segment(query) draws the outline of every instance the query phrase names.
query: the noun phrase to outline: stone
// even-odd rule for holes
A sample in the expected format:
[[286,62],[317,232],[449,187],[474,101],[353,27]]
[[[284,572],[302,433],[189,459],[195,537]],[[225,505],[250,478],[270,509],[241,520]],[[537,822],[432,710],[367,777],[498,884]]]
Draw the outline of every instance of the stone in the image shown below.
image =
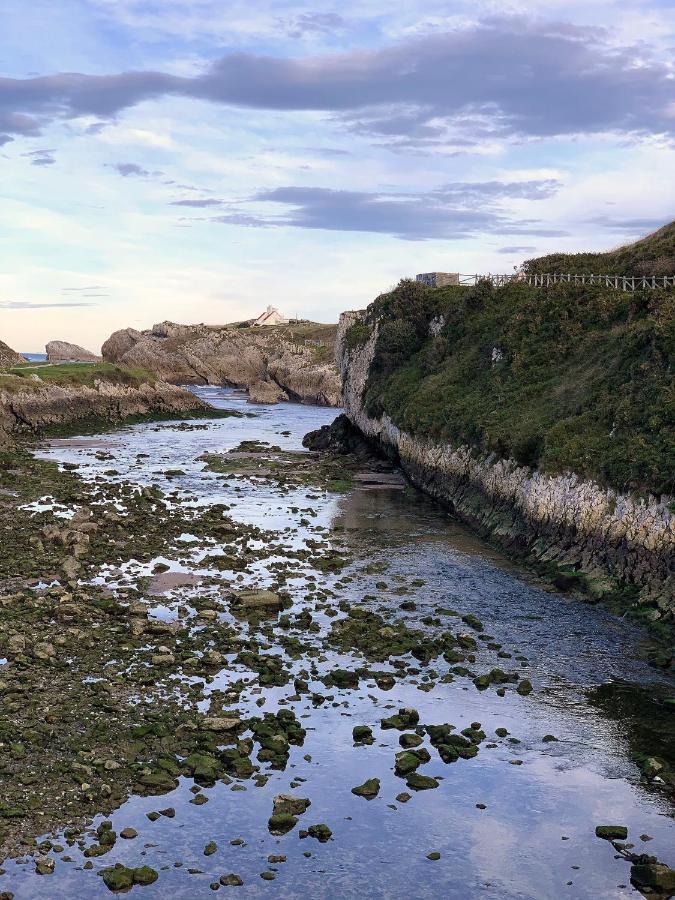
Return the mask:
[[324,823],[310,826],[307,830],[310,837],[317,838],[319,842],[324,843],[331,839],[332,833],[331,829]]
[[242,886],[244,883],[242,879],[238,874],[234,873],[229,873],[229,874],[221,876],[219,880],[221,885],[226,886]]
[[268,821],[268,828],[271,834],[276,835],[281,835],[285,834],[294,828],[297,823],[298,819],[294,816],[288,813],[276,813],[271,816]]
[[55,860],[50,857],[40,857],[36,861],[35,868],[36,873],[40,875],[50,875],[54,873],[55,865]]
[[426,858],[430,860],[435,861],[440,860],[441,856],[440,852],[436,851],[433,851],[428,854]]
[[47,361],[51,362],[101,362],[101,357],[75,344],[64,341],[56,340],[47,343],[46,348]]
[[607,840],[626,840],[628,834],[628,830],[625,826],[613,825],[600,825],[595,827],[595,833],[597,837]]
[[157,871],[147,865],[133,869],[133,879],[135,884],[142,885],[148,885],[153,883],[159,878]]
[[134,883],[134,870],[126,867],[119,863],[114,866],[101,871],[102,878],[107,887],[112,891],[123,891],[131,889]]
[[303,814],[311,804],[310,799],[297,797],[293,795],[281,794],[275,797],[273,801],[273,812],[275,815],[284,814],[289,814],[295,816]]
[[213,841],[209,841],[205,846],[203,852],[205,856],[210,856],[217,852],[217,844]]
[[134,828],[130,827],[126,827],[120,831],[120,836],[124,839],[133,839],[137,837],[138,833]]
[[235,730],[243,725],[239,718],[221,717],[210,716],[203,719],[201,724],[205,730],[221,733]]
[[639,889],[648,888],[652,891],[657,892],[669,898],[675,891],[675,870],[664,864],[655,861],[635,864],[631,867],[631,880]]
[[360,725],[354,727],[352,733],[353,740],[355,743],[368,744],[372,744],[374,741],[372,730],[369,726]]
[[363,797],[368,800],[375,798],[378,794],[380,789],[380,780],[377,778],[366,779],[364,783],[351,789],[351,793],[357,796]]
[[439,786],[439,782],[433,777],[421,775],[416,772],[414,772],[408,776],[406,783],[408,787],[416,791],[436,788]]
[[258,589],[246,589],[237,592],[233,596],[232,604],[234,608],[260,610],[274,612],[279,611],[283,609],[283,602],[281,597],[276,593],[268,590]]
[[517,693],[521,695],[521,696],[525,696],[531,693],[533,689],[531,682],[527,679],[522,679],[524,680],[520,681],[516,689]]

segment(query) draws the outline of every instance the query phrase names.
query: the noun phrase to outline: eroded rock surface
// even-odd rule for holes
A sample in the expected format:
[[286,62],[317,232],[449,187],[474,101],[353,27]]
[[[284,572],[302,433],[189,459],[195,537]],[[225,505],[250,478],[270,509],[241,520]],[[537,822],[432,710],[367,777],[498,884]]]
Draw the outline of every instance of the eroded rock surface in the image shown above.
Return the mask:
[[18,363],[25,362],[24,356],[22,356],[2,341],[0,341],[0,369],[4,368],[8,368]]
[[331,326],[288,326],[260,329],[232,326],[185,325],[163,322],[146,331],[127,329],[115,332],[103,345],[102,354],[106,361],[149,370],[170,383],[228,385],[249,388],[252,402],[269,403],[285,399],[331,406],[339,405],[341,397],[340,377],[334,362],[333,344],[336,330]]
[[51,362],[96,362],[100,361],[101,357],[75,344],[58,340],[47,342],[46,349],[47,359]]

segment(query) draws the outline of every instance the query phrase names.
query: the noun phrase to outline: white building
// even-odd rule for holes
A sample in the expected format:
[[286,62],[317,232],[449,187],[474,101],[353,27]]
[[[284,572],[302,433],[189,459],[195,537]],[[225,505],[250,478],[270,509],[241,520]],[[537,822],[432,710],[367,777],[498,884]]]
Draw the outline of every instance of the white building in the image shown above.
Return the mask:
[[288,319],[282,316],[278,309],[268,304],[266,311],[261,314],[252,324],[254,326],[283,325],[288,323]]

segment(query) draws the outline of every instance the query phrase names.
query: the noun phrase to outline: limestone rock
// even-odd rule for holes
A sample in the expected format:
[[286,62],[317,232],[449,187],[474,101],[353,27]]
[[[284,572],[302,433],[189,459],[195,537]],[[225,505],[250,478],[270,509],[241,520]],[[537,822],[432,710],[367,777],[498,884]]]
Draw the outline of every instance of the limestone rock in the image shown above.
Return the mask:
[[0,340],[0,369],[9,368],[19,363],[26,362],[23,356],[16,352],[6,344]]
[[233,385],[250,389],[251,402],[270,403],[284,399],[326,405],[339,405],[341,400],[341,380],[334,361],[333,344],[335,332],[331,326],[311,326],[321,337],[304,340],[289,326],[262,329],[232,326],[182,325],[163,321],[144,332],[128,328],[116,332],[102,345],[102,356],[107,361],[148,370],[171,383],[192,384]]
[[101,357],[75,344],[63,341],[56,340],[47,343],[46,348],[47,358],[49,362],[99,362]]

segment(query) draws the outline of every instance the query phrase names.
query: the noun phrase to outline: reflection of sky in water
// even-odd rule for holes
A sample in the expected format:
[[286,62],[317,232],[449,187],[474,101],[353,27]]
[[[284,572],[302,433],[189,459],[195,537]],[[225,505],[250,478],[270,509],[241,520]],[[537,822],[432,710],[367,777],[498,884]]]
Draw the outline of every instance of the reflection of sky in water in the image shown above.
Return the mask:
[[[434,503],[408,492],[355,490],[340,497],[307,487],[285,493],[259,480],[223,478],[204,471],[198,455],[234,448],[241,440],[266,440],[285,449],[299,449],[302,434],[332,420],[336,411],[295,405],[251,407],[234,392],[209,387],[199,391],[217,405],[256,413],[254,418],[214,420],[207,429],[182,430],[160,425],[141,425],[95,439],[58,441],[44,455],[83,465],[80,474],[87,479],[113,468],[120,475],[109,477],[178,492],[198,503],[228,503],[233,518],[274,532],[279,547],[304,547],[306,539],[326,536],[318,528],[331,527],[330,539],[344,542],[355,552],[354,581],[337,589],[338,596],[359,600],[368,594],[385,618],[394,611],[416,625],[438,605],[479,615],[493,640],[527,657],[535,692],[529,698],[478,691],[464,678],[423,693],[410,680],[385,693],[365,679],[357,691],[338,691],[310,681],[311,688],[334,698],[315,709],[306,697],[291,704],[308,733],[303,748],[293,748],[286,772],[272,772],[265,788],[248,781],[240,793],[223,784],[204,790],[210,801],[201,807],[189,803],[191,782],[184,781],[172,795],[131,799],[112,816],[116,830],[131,825],[140,832],[136,841],[121,841],[88,872],[75,870],[83,861],[77,849],[68,848],[76,863],[58,863],[55,876],[33,876],[32,865],[8,864],[0,889],[12,890],[16,898],[72,898],[110,896],[95,870],[119,861],[131,866],[147,863],[161,871],[158,883],[133,890],[144,898],[211,896],[209,884],[228,872],[238,872],[245,881],[241,896],[336,898],[612,898],[633,895],[627,862],[615,860],[612,846],[594,837],[595,824],[624,823],[636,845],[642,832],[655,837],[644,849],[675,865],[672,822],[666,802],[645,791],[629,758],[623,727],[587,704],[582,688],[617,676],[647,682],[659,677],[636,658],[637,638],[632,629],[601,611],[542,590],[523,579],[506,560],[454,523]],[[416,707],[425,724],[452,723],[459,729],[479,720],[489,737],[475,759],[444,766],[432,748],[432,760],[419,771],[443,779],[438,789],[416,793],[406,805],[394,799],[406,784],[392,773],[399,732],[379,730],[378,721],[403,704]],[[335,838],[327,844],[298,839],[297,829],[278,839],[265,828],[275,794],[286,792],[297,777],[308,780],[291,792],[313,801],[299,826],[327,822]],[[165,559],[172,571],[219,575],[208,563],[215,550],[186,536],[177,559]],[[249,715],[276,710],[293,691],[292,685],[260,691],[248,672],[249,685],[237,706]],[[192,587],[183,585],[151,599],[156,617],[171,619],[177,603],[189,604]],[[296,560],[286,585],[301,610],[310,566]],[[283,556],[275,554],[256,563],[239,583],[264,583]],[[352,796],[349,788],[375,775],[383,781],[379,797],[371,802]],[[132,562],[107,574],[123,584],[149,574],[153,567]],[[520,664],[483,648],[475,669],[516,668]],[[350,732],[355,724],[375,725],[376,744],[353,749]],[[229,663],[207,688],[206,697],[243,675]],[[260,880],[270,853],[288,855],[273,882]],[[326,653],[319,670],[358,663],[357,658]],[[177,818],[148,822],[145,812],[175,805]],[[501,725],[522,743],[496,740],[496,748],[485,747]],[[364,564],[380,559],[388,564],[384,574],[359,573]],[[341,577],[318,574],[317,587],[332,587]],[[402,613],[398,607],[403,599],[415,599],[417,612]],[[218,853],[206,858],[202,849],[209,840],[218,842]],[[318,513],[309,526],[299,524],[309,507]],[[187,474],[168,480],[162,472],[180,467]],[[294,675],[308,662],[284,660]],[[432,849],[442,852],[439,862],[425,859]],[[410,579],[419,576],[426,584],[410,589]],[[550,732],[560,739],[556,744],[541,741]],[[229,845],[237,837],[245,838],[245,848]],[[115,460],[95,458],[99,451],[110,452]],[[457,628],[458,619],[449,616],[446,627]],[[254,702],[263,695],[266,701],[261,712]],[[406,595],[394,593],[401,584],[409,586]],[[198,867],[204,874],[188,875],[188,867]],[[330,622],[321,614],[314,614],[323,627]]]

